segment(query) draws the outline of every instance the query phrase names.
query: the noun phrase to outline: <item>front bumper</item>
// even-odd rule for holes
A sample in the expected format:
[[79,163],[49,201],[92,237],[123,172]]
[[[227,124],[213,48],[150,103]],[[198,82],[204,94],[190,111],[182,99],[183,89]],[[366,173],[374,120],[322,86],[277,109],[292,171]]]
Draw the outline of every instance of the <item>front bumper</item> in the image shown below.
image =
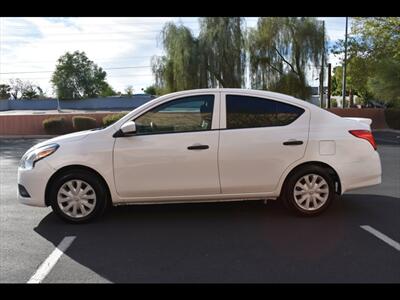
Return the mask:
[[26,197],[22,196],[20,192],[20,187],[17,191],[17,195],[19,202],[28,205],[32,206],[45,207],[45,192],[46,186],[50,178],[55,171],[55,170],[48,165],[45,160],[41,160],[36,163],[34,168],[29,170],[20,168],[18,168],[18,176],[17,183],[23,187],[29,195],[31,197]]

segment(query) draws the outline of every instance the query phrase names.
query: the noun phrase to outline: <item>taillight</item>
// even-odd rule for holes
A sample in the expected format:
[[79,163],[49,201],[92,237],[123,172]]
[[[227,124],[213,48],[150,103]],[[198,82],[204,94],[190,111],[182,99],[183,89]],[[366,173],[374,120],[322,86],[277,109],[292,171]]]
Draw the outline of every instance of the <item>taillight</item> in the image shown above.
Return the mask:
[[377,149],[377,145],[371,131],[367,130],[351,130],[348,132],[355,136],[359,138],[367,140],[373,147],[375,151]]

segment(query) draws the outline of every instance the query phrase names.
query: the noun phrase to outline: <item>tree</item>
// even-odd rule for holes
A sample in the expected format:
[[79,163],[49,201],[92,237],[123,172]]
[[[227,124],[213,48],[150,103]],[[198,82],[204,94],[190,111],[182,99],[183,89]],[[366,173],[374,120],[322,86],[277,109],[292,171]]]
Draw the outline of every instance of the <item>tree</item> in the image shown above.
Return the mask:
[[155,85],[153,85],[146,87],[144,90],[143,89],[144,93],[151,95],[158,95],[158,93],[157,89]]
[[152,70],[156,79],[156,86],[160,89],[161,93],[167,93],[181,90],[192,89],[198,87],[201,76],[199,67],[204,66],[199,64],[200,53],[199,52],[199,43],[192,35],[191,31],[183,25],[178,26],[173,23],[167,23],[162,30],[162,42],[166,55],[161,57],[153,57],[152,62]]
[[30,85],[31,86],[27,86],[26,89],[22,92],[22,96],[21,99],[32,99],[39,98],[40,94],[40,87],[39,90],[36,86]]
[[72,53],[68,52],[59,58],[54,72],[51,79],[54,88],[59,99],[81,99],[95,97],[99,96],[103,91],[108,89],[108,85],[105,80],[106,76],[106,72],[102,68],[97,66],[94,62],[88,59],[85,52],[76,51]]
[[11,89],[10,85],[6,84],[0,84],[0,99],[8,99],[12,96],[11,95],[10,93]]
[[322,60],[326,60],[325,45],[325,33],[322,24],[316,18],[308,17],[263,17],[258,20],[257,28],[250,30],[248,34],[248,45],[250,64],[250,74],[252,87],[258,89],[265,89],[290,94],[302,98],[307,98],[309,95],[309,90],[306,78],[306,68],[310,66],[316,69],[320,65]]
[[24,81],[18,78],[16,79],[10,79],[9,91],[10,93],[11,98],[15,100],[22,99],[33,99],[43,97],[45,97],[43,91],[39,86],[34,84],[29,81]]
[[108,97],[117,95],[117,92],[106,82],[105,81],[103,88],[102,86],[101,92],[99,96],[102,97]]
[[[400,92],[398,88],[399,84],[398,69],[400,62],[400,17],[358,17],[353,19],[353,22],[350,35],[348,39],[348,52],[346,84],[348,88],[348,93],[352,89],[366,101],[373,99],[382,100],[393,105],[399,105]],[[344,50],[344,43],[342,39],[336,43],[332,51],[335,54],[343,54]]]
[[400,61],[392,58],[387,58],[381,60],[379,64],[375,66],[374,70],[375,70],[374,74],[369,78],[368,83],[368,87],[371,91],[377,98],[377,100],[382,100],[386,102],[392,106],[400,107]]
[[189,89],[221,86],[224,87],[241,87],[244,83],[245,54],[243,30],[243,18],[211,17],[200,18],[200,33],[198,37],[194,37],[189,29],[182,25],[176,25],[173,23],[166,23],[161,34],[163,46],[167,55],[159,57],[153,57],[152,62],[152,70],[155,77],[155,86],[160,94]]
[[244,84],[244,73],[246,60],[245,39],[243,25],[243,18],[237,17],[205,17],[200,19],[200,30],[199,41],[206,65],[207,69],[211,76],[215,78],[221,87],[230,88],[241,88]]
[[134,90],[132,86],[130,84],[125,90],[126,95],[129,97],[131,97],[133,94]]

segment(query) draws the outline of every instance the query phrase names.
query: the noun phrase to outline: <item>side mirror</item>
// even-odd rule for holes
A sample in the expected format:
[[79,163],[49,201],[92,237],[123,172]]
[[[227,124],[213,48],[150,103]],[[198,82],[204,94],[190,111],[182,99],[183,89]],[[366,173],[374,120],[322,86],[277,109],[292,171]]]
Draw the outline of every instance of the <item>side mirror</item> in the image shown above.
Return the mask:
[[134,135],[136,132],[136,126],[134,121],[131,121],[124,123],[118,131],[112,136],[114,137],[121,137]]

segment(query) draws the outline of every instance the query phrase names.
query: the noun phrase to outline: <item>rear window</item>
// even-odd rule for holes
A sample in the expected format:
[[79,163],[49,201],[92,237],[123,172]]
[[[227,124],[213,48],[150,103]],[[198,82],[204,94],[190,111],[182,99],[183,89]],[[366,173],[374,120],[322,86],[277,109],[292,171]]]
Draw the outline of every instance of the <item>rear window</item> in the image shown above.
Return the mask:
[[287,125],[295,121],[304,111],[302,108],[281,102],[258,97],[235,95],[227,95],[226,98],[227,125],[227,129],[246,128],[262,127],[283,126]]

